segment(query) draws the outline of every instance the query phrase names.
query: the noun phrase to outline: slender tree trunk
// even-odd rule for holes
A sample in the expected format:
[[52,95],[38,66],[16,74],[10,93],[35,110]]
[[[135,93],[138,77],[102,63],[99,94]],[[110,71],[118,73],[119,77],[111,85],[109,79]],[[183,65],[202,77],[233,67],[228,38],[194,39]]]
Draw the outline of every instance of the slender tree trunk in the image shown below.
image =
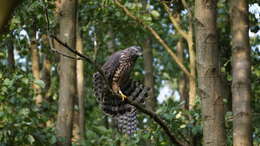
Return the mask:
[[[32,40],[30,45],[31,55],[32,70],[33,76],[35,80],[39,80],[41,79],[40,76],[40,69],[39,54],[38,50],[37,43],[35,40],[35,38],[32,39],[34,40]],[[40,104],[42,101],[41,88],[39,85],[35,84],[33,86],[36,96],[34,97],[35,99],[36,104]]]
[[[43,93],[43,98],[50,101],[51,91],[51,66],[52,68],[51,57],[53,57],[49,54],[52,52],[47,51],[44,56],[43,65],[41,71],[41,78],[44,82],[45,83],[45,87]],[[49,44],[48,40],[47,35],[42,35],[41,39],[43,40],[43,47],[46,47],[47,48]]]
[[[189,107],[189,103],[188,99],[189,101],[188,86],[188,81],[187,76],[183,73],[182,73],[180,78],[179,79],[178,88],[180,96],[180,100],[181,102],[185,102],[183,106],[183,109],[188,109]],[[184,55],[184,42],[183,38],[180,38],[178,42],[177,41],[176,49],[176,53],[179,58],[181,63],[183,64],[184,63],[183,59]]]
[[10,39],[7,43],[9,44],[7,44],[8,52],[8,60],[7,58],[9,68],[12,70],[16,69],[15,68],[15,64],[14,53],[14,48],[13,44],[11,40]]
[[191,17],[190,20],[189,25],[189,29],[188,36],[189,36],[186,40],[188,45],[189,51],[189,65],[191,76],[189,78],[189,109],[192,109],[195,104],[197,91],[196,80],[196,54],[194,49],[193,36],[193,25],[192,27],[193,21]]
[[220,72],[218,50],[217,40],[216,17],[216,9],[217,1],[215,0],[210,1],[200,0],[195,0],[195,14],[196,22],[195,27],[196,35],[195,33],[196,41],[196,51],[197,55],[196,60],[197,60],[198,82],[198,88],[202,103],[203,130],[203,146],[226,146],[224,123],[224,111],[223,98],[221,94],[221,89]]
[[44,81],[45,85],[44,92],[43,90],[44,97],[46,100],[50,100],[49,99],[51,95],[51,90],[50,92],[51,84],[51,61],[49,56],[47,55],[45,55],[43,63],[43,65],[41,73],[41,79]]
[[150,90],[148,94],[149,96],[146,101],[147,105],[147,107],[151,110],[155,110],[156,104],[155,93],[154,84],[153,67],[153,56],[152,49],[150,43],[151,45],[151,41],[148,37],[148,39],[144,41],[143,53],[144,59],[144,64],[145,78],[144,82],[145,86],[150,88]]
[[[189,89],[190,84],[189,83],[188,77],[182,72],[178,81],[178,88],[180,96],[180,101],[185,103],[182,106],[182,107],[184,110],[188,110],[189,108],[190,103],[189,102],[189,93],[191,93]],[[179,58],[181,63],[184,64],[184,39],[182,38],[180,38],[177,43],[176,48],[176,53]],[[186,138],[191,142],[191,144],[185,144],[185,146],[192,146],[192,135],[191,131],[190,130],[185,133]],[[189,118],[191,118],[190,116]]]
[[[56,131],[58,139],[58,145],[67,146],[71,145],[72,128],[73,112],[73,100],[76,94],[76,60],[65,57],[61,55],[60,58],[60,68],[59,75],[60,79],[59,86],[58,117],[57,115]],[[59,16],[60,38],[63,42],[67,43],[70,47],[75,48],[76,44],[76,8],[77,0],[58,0],[57,6],[61,6],[58,9]],[[60,49],[65,53],[70,56],[76,56],[61,45]]]
[[233,118],[233,146],[252,146],[252,133],[251,128],[252,130],[251,119],[251,108],[250,104],[251,98],[250,94],[251,90],[250,83],[250,74],[251,70],[250,57],[250,52],[249,37],[248,33],[249,29],[248,10],[248,0],[241,0],[237,1],[235,0],[231,0],[230,3],[231,27],[232,37],[232,78],[233,76],[232,85],[232,102]]
[[[82,60],[77,60],[77,67],[76,65],[77,73],[77,91],[79,107],[79,129],[80,139],[82,142],[85,138],[85,109],[84,92],[84,84],[85,80],[84,75],[84,65]],[[77,27],[77,37],[76,48],[78,52],[83,53],[83,46],[82,39],[80,34],[79,27]]]

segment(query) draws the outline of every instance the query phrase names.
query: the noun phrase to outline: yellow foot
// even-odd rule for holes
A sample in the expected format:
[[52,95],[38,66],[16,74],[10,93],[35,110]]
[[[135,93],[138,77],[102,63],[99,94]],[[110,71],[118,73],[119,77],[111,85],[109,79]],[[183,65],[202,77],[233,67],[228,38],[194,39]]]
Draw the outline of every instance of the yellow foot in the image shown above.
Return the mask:
[[125,101],[123,100],[127,98],[127,96],[123,94],[121,90],[119,90],[119,94],[122,99],[122,101]]

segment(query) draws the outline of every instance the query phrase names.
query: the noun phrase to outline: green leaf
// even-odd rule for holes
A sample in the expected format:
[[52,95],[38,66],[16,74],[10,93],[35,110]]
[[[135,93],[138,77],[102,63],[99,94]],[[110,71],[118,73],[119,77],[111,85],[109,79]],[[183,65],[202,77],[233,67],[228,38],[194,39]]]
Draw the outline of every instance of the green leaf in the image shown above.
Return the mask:
[[52,144],[54,144],[58,141],[57,140],[55,136],[52,136],[50,140],[51,145]]
[[26,84],[30,83],[29,82],[29,79],[27,78],[22,78],[22,82]]
[[9,86],[11,86],[13,83],[13,81],[7,78],[7,79],[4,80],[3,84]]
[[33,144],[35,141],[34,137],[31,135],[28,136],[28,142],[29,140],[30,144]]
[[156,18],[156,19],[160,17],[160,15],[158,11],[154,10],[153,10],[150,12],[153,17]]
[[45,86],[45,85],[44,81],[40,80],[35,80],[34,83],[35,84],[41,87],[42,88],[46,87]]

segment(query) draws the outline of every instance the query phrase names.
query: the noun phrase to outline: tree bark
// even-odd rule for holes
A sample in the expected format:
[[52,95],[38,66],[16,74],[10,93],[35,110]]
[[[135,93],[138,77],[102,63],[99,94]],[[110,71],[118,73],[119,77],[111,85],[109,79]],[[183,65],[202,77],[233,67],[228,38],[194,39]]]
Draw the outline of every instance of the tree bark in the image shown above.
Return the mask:
[[[60,54],[60,68],[59,75],[60,79],[59,86],[59,90],[58,113],[56,127],[56,132],[58,139],[57,145],[67,146],[71,146],[72,127],[73,113],[73,104],[74,106],[73,100],[76,94],[76,60],[65,57]],[[60,39],[68,45],[74,49],[76,45],[76,8],[77,0],[58,0],[57,3],[58,8],[60,35]],[[63,50],[64,53],[70,56],[75,56],[75,55],[60,45],[60,50]]]
[[[50,53],[52,52],[47,51],[44,56],[43,65],[41,71],[41,78],[44,82],[45,83],[45,87],[43,91],[43,98],[47,100],[48,101],[52,100],[50,99],[51,93],[51,71],[52,63],[51,59],[52,55]],[[43,47],[49,47],[49,43],[48,40],[47,35],[42,35],[41,38],[43,41]]]
[[49,99],[51,95],[50,87],[51,89],[51,63],[50,56],[46,55],[45,55],[43,63],[43,65],[41,73],[41,78],[44,82],[45,83],[45,87],[43,93],[44,97],[42,98],[45,98],[47,100],[51,100]]
[[232,85],[232,98],[233,122],[233,146],[252,146],[252,131],[251,118],[252,120],[251,113],[251,108],[250,104],[251,98],[250,91],[251,93],[250,76],[251,71],[250,54],[250,50],[249,37],[248,30],[249,32],[248,5],[248,0],[241,0],[237,1],[235,0],[231,0],[230,3],[231,28],[232,38],[232,78],[233,76]]
[[[189,109],[189,103],[188,98],[189,100],[188,89],[188,81],[187,76],[183,73],[182,72],[178,82],[178,88],[180,96],[180,100],[181,102],[185,102],[183,106],[183,109]],[[180,38],[177,43],[176,48],[176,53],[179,58],[181,63],[183,64],[184,63],[183,59],[184,53],[184,42],[183,38]]]
[[[195,105],[197,88],[196,83],[196,60],[195,51],[193,45],[192,31],[194,30],[190,29],[189,32],[189,39],[187,40],[189,51],[189,65],[191,76],[189,78],[189,109],[192,109],[194,105]],[[190,28],[192,28],[191,26]]]
[[[85,138],[85,109],[84,92],[84,84],[85,80],[84,75],[84,65],[82,60],[77,60],[77,67],[76,65],[77,73],[77,91],[79,107],[79,129],[80,139],[82,142]],[[79,27],[77,27],[77,36],[76,49],[78,52],[83,54],[83,46],[82,39],[80,34]]]
[[199,95],[200,95],[202,101],[203,133],[203,146],[226,146],[224,123],[224,111],[223,98],[221,90],[220,72],[217,40],[216,17],[216,9],[217,1],[215,0],[208,1],[202,0],[195,0],[195,16],[196,22],[195,26],[196,50],[197,55],[196,58],[197,62],[198,80]]
[[154,84],[153,67],[153,55],[151,45],[150,46],[151,41],[148,37],[147,40],[144,41],[143,53],[144,59],[144,65],[145,77],[144,82],[145,86],[150,88],[150,91],[148,92],[149,98],[146,99],[147,107],[149,109],[154,111],[156,107],[156,102],[155,93]]
[[[33,76],[35,80],[39,80],[41,79],[40,76],[40,69],[39,54],[36,40],[35,39],[34,37],[33,40],[32,40],[30,45],[31,55],[32,70]],[[36,96],[34,97],[35,99],[36,104],[40,104],[42,101],[43,100],[42,97],[41,93],[42,91],[40,86],[36,84],[33,84],[33,86]]]
[[7,58],[9,68],[12,70],[16,69],[15,68],[15,64],[14,53],[14,48],[13,44],[11,40],[8,40],[7,44],[8,52],[8,60]]
[[[191,14],[189,16],[189,26],[188,37],[186,39],[188,45],[189,55],[189,65],[191,76],[189,78],[189,109],[192,109],[195,104],[197,92],[196,77],[196,54],[194,49],[193,32],[193,19]],[[192,12],[188,12],[190,13]]]

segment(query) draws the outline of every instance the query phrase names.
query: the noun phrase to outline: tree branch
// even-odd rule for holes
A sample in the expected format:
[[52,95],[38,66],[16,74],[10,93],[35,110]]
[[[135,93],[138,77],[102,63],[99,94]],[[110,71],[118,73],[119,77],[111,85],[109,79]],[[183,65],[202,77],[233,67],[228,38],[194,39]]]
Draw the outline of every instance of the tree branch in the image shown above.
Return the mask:
[[167,11],[169,18],[172,23],[177,31],[181,36],[187,40],[189,37],[187,32],[181,28],[181,27],[177,19],[173,17],[173,16],[169,8],[166,4],[165,2],[162,2],[163,5],[165,10]]
[[148,115],[156,122],[160,125],[168,136],[171,142],[179,146],[184,146],[184,144],[181,144],[183,143],[179,141],[173,134],[174,133],[171,133],[170,129],[167,125],[157,114],[152,111],[149,110],[145,108],[143,108],[143,106],[137,103],[132,101],[127,98],[126,101],[130,104],[134,106],[142,112]]
[[123,10],[126,14],[128,16],[142,25],[152,33],[152,34],[157,40],[166,50],[177,64],[180,68],[188,77],[192,77],[192,76],[185,66],[182,64],[180,60],[177,56],[172,50],[166,43],[153,28],[146,24],[142,20],[135,16],[124,6],[117,0],[114,0],[117,6]]
[[[84,55],[80,53],[76,50],[70,47],[65,43],[63,42],[55,36],[53,35],[49,36],[52,38],[64,47],[70,51],[78,56],[82,59],[83,59],[94,66],[101,75],[105,81],[108,86],[109,84],[108,80],[105,76],[105,74],[99,65],[90,58],[89,57]],[[113,93],[115,93],[112,90],[112,89],[109,90]]]

